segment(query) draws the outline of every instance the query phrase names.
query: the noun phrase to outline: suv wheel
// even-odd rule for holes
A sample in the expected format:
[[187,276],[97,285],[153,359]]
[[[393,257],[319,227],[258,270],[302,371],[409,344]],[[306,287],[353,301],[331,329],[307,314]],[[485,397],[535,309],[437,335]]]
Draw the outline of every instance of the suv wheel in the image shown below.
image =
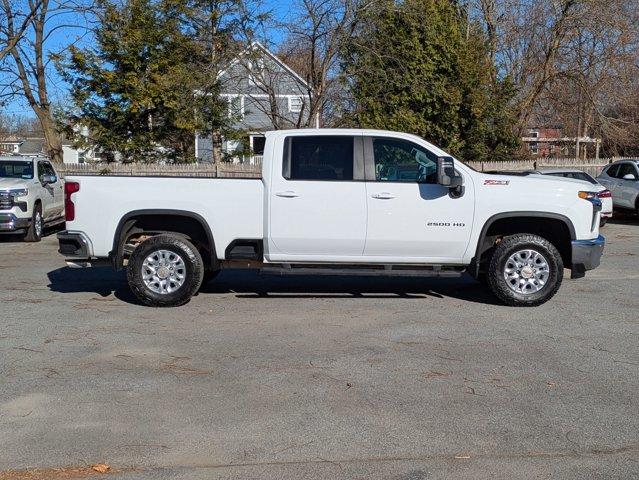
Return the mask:
[[168,234],[153,236],[140,244],[133,252],[129,260],[127,268],[127,280],[132,291],[143,304],[155,307],[168,307],[179,306],[187,303],[198,290],[203,281],[204,267],[201,255],[192,243],[184,238]]
[[540,236],[529,234],[517,234],[504,238],[496,247],[490,261],[487,274],[488,284],[493,292],[503,303],[513,306],[536,306],[544,303],[554,296],[562,283],[564,266],[561,256],[553,244]]
[[31,223],[24,238],[25,242],[38,242],[41,240],[43,231],[44,224],[42,216],[42,207],[39,203],[35,205],[32,215]]

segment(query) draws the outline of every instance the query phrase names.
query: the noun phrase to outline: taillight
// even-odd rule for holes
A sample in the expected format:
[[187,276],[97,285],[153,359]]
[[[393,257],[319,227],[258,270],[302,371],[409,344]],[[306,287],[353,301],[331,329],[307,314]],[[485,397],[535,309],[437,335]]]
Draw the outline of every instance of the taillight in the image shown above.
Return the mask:
[[80,184],[77,182],[65,182],[65,217],[66,221],[73,221],[75,217],[75,206],[71,198],[72,194],[80,190]]
[[612,196],[611,192],[607,189],[605,190],[603,190],[597,194],[598,198],[611,198]]

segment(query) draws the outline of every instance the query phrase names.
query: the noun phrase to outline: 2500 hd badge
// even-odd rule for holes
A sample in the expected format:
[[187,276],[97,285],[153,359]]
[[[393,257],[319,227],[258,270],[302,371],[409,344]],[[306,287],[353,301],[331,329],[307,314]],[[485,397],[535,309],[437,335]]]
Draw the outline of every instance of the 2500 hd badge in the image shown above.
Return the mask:
[[464,227],[466,223],[456,222],[427,222],[427,226],[432,227]]

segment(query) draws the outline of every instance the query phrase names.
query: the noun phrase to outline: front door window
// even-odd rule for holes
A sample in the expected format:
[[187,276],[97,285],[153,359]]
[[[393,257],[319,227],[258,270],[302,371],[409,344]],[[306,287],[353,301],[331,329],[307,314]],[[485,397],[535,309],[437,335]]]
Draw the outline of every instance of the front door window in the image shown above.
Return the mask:
[[373,148],[375,167],[375,176],[378,181],[424,183],[437,183],[437,159],[435,155],[419,146],[406,140],[390,138],[374,138],[373,143]]

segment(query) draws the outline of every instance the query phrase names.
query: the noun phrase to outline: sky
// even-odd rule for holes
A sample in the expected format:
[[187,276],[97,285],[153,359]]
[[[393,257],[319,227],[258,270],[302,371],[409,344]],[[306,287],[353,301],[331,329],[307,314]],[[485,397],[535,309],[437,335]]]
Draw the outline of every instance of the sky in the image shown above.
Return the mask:
[[[87,34],[86,21],[81,14],[68,14],[58,16],[49,24],[49,28],[53,30],[46,44],[47,52],[58,52],[71,43],[75,43],[81,46],[91,44],[91,37]],[[49,73],[48,84],[51,101],[55,104],[64,103],[68,92],[68,86],[60,77],[52,64]],[[271,12],[272,18],[276,21],[286,20],[291,14],[293,0],[262,0],[264,10]],[[22,117],[35,117],[28,104],[22,97],[17,97],[0,107],[0,112],[6,115],[14,115]],[[268,37],[271,44],[277,45],[283,38],[283,33],[274,28],[268,28]]]

